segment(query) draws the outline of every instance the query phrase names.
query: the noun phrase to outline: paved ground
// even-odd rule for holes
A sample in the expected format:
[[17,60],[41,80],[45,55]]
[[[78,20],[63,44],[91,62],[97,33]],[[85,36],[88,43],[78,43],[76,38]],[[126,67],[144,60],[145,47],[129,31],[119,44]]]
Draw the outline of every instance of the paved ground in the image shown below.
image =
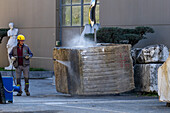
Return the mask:
[[56,92],[55,87],[52,83],[52,79],[34,79],[30,80],[30,82],[31,87],[30,88],[31,95],[32,96],[28,97],[23,92],[23,96],[19,97],[15,96],[16,94],[15,92],[14,95],[14,103],[12,104],[0,104],[0,112],[8,113],[9,112],[13,112],[40,113],[170,113],[170,108],[166,107],[165,104],[167,103],[162,103],[158,101],[158,97],[151,97],[137,96],[133,94],[122,94],[118,96],[111,95],[109,96],[87,96],[89,97],[81,96],[74,96],[66,95],[59,93]]

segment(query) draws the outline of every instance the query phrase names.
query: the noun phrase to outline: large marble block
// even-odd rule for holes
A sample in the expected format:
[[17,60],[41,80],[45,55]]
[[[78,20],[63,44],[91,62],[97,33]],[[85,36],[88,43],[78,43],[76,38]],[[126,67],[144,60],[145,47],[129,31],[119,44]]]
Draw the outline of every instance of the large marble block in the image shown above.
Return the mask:
[[133,69],[132,60],[130,52],[131,46],[129,45],[114,45],[112,46],[101,46],[97,47],[77,48],[54,48],[54,53],[53,51],[54,58],[57,61],[54,61],[54,68],[56,79],[56,90],[60,92],[75,95],[94,95],[113,94],[125,92],[134,89],[134,80]]
[[142,49],[138,55],[136,61],[137,59],[137,63],[143,63],[141,64],[150,63],[161,63],[165,62],[169,55],[169,52],[167,47],[161,44],[159,45],[154,45],[148,46]]
[[141,52],[142,48],[133,48],[131,51],[131,53],[133,61],[133,65],[135,65],[137,62],[137,57],[140,52]]
[[157,78],[158,72],[157,73],[158,68],[163,64],[136,64],[134,67],[134,75],[136,91],[145,92],[151,92],[156,91],[156,92],[158,91],[158,87],[157,83],[158,77]]
[[165,63],[158,69],[158,90],[159,100],[163,102],[167,102],[170,103],[170,56],[169,56]]

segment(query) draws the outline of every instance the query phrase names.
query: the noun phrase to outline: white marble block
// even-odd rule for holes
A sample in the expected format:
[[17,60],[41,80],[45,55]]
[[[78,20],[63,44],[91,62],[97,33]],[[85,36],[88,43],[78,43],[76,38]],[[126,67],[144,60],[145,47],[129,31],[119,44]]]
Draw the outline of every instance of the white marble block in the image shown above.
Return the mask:
[[134,73],[135,83],[136,91],[147,92],[151,92],[155,91],[157,92],[158,90],[157,79],[158,81],[157,76],[157,72],[158,68],[163,64],[136,64],[134,67]]
[[170,57],[168,57],[168,58],[164,64],[158,69],[158,94],[160,98],[158,99],[162,102],[166,102],[170,103]]
[[169,52],[167,47],[161,44],[159,45],[154,45],[148,46],[142,49],[138,55],[136,61],[137,59],[137,63],[143,63],[141,64],[150,63],[161,63],[165,62],[169,55]]

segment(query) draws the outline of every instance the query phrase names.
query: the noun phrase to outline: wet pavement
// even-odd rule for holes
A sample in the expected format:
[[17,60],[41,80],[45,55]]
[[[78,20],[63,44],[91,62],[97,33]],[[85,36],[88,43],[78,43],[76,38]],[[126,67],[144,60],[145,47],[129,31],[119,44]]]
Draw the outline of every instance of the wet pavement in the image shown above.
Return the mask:
[[[26,96],[24,92],[21,97],[16,96],[15,97],[16,93],[14,93],[14,102],[11,104],[0,104],[0,112],[6,113],[10,112],[33,113],[170,113],[170,107],[166,107],[166,103],[159,102],[158,97],[137,96],[136,94],[128,94],[130,93],[121,94],[118,96],[113,95],[101,96],[72,96],[67,94],[63,94],[56,92],[55,87],[53,83],[52,77],[48,79],[31,79],[30,82],[30,90],[31,96]],[[23,80],[22,83],[24,83]]]

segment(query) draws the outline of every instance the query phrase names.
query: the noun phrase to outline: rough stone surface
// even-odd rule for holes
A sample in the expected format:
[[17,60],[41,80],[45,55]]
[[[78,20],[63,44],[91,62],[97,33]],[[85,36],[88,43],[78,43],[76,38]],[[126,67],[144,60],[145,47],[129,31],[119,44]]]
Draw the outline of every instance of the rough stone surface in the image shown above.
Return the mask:
[[143,48],[135,48],[131,50],[131,53],[133,61],[133,65],[135,65],[137,61],[136,60],[138,55],[142,49]]
[[158,71],[157,73],[158,68],[163,64],[136,64],[134,67],[134,73],[135,83],[136,91],[147,92],[151,92],[156,91],[157,93],[158,89],[157,81],[158,79],[157,75]]
[[169,55],[169,52],[167,47],[161,44],[162,45],[156,45],[148,46],[142,49],[137,57],[137,63],[145,63],[143,64],[148,63],[161,63],[165,62]]
[[167,102],[170,103],[170,56],[169,56],[165,63],[158,69],[158,95],[160,96],[159,100],[163,102]]
[[53,52],[54,58],[56,60],[54,63],[54,68],[56,79],[56,87],[57,91],[64,93],[74,94],[79,95],[91,95],[112,94],[119,93],[127,91],[134,89],[134,82],[133,69],[132,60],[130,52],[131,46],[129,45],[115,45],[113,46],[89,47],[87,48],[54,48],[54,54]]

